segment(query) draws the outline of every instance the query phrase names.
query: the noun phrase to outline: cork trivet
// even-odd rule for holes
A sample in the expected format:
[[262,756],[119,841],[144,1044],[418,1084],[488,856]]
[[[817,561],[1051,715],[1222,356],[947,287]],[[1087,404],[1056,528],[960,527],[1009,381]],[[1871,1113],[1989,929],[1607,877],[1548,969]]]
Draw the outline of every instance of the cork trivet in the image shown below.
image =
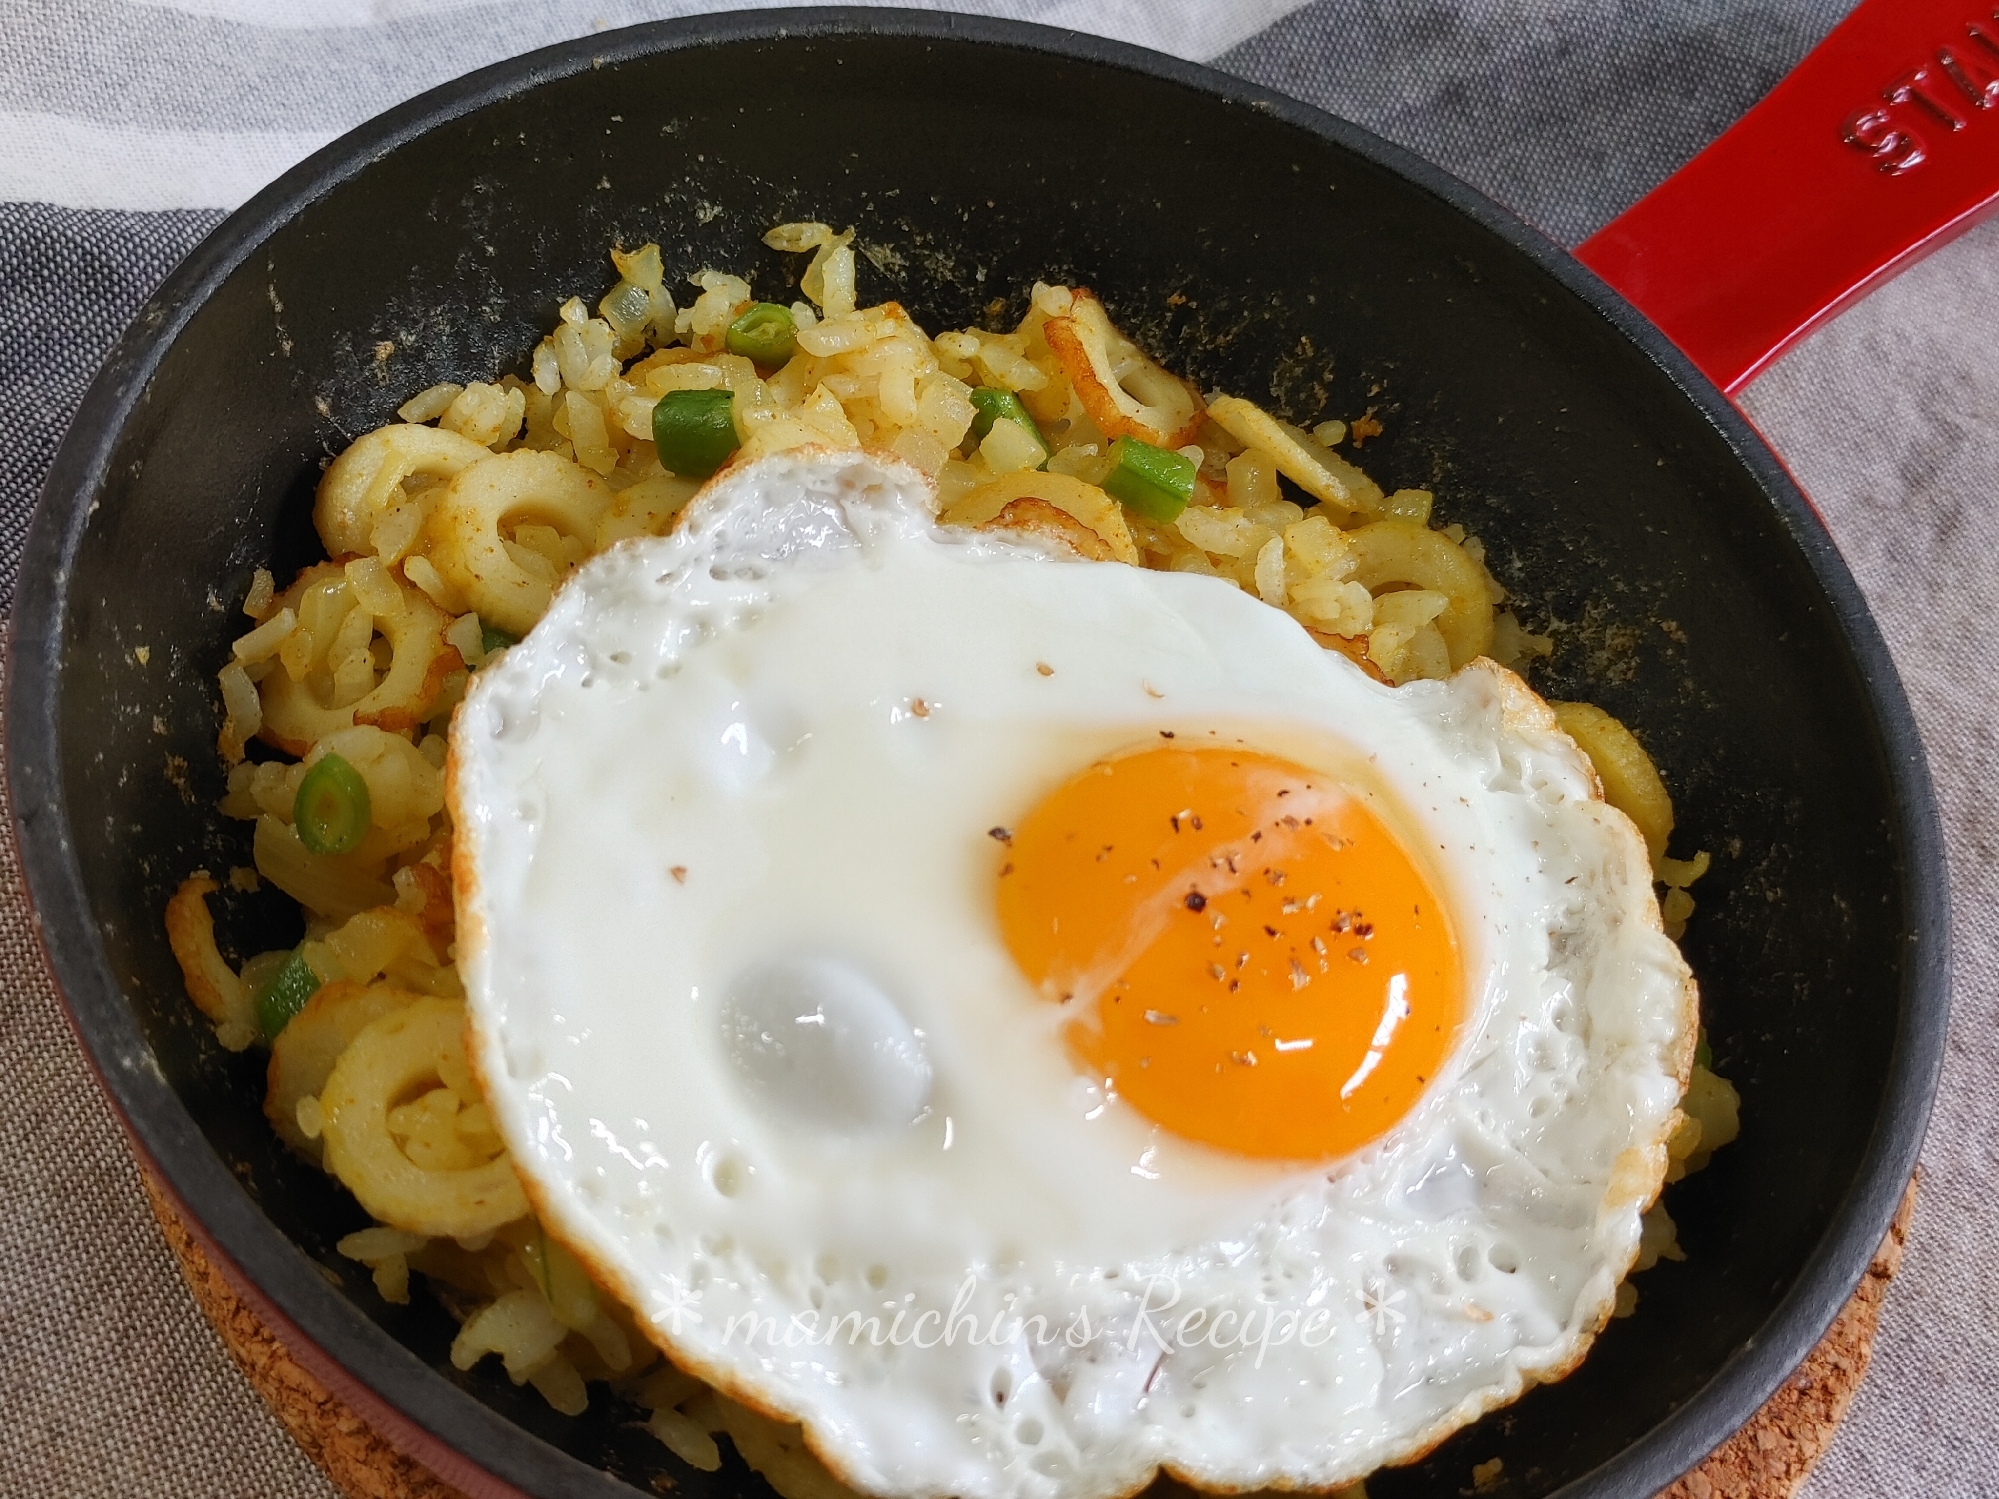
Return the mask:
[[141,1174],[151,1209],[197,1303],[258,1395],[274,1412],[295,1441],[347,1499],[466,1499],[463,1494],[390,1445],[292,1358],[212,1264],[147,1171]]
[[1657,1499],[1791,1499],[1830,1444],[1867,1370],[1884,1296],[1899,1267],[1916,1200],[1920,1171],[1906,1188],[1893,1221],[1858,1288],[1815,1349],[1751,1421]]
[[[1748,1424],[1656,1499],[1792,1499],[1830,1443],[1867,1369],[1883,1297],[1897,1270],[1915,1205],[1917,1182],[1912,1180],[1865,1277],[1820,1344]],[[149,1176],[143,1174],[151,1208],[198,1304],[251,1384],[303,1449],[348,1499],[465,1499],[464,1495],[389,1444],[292,1359],[208,1260]]]

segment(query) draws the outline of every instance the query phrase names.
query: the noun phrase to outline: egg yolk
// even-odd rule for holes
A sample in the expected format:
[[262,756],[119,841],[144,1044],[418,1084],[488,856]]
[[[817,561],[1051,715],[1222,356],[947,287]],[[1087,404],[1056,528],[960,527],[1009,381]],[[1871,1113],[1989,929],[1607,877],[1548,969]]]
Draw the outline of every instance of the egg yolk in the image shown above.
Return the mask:
[[998,878],[998,914],[1010,953],[1044,997],[1077,1009],[1066,1036],[1079,1064],[1151,1120],[1183,1137],[1258,1159],[1324,1159],[1348,1153],[1384,1133],[1411,1108],[1443,1062],[1464,1009],[1458,944],[1442,902],[1400,842],[1363,799],[1320,772],[1242,747],[1161,745],[1099,761],[1054,791],[1012,830],[993,830],[1006,845]]

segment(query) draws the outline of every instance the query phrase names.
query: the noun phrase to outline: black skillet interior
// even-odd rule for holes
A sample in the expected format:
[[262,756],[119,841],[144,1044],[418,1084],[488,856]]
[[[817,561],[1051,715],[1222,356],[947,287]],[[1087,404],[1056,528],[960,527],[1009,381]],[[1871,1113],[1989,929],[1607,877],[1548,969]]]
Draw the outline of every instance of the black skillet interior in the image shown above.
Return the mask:
[[[1940,909],[1925,850],[1926,791],[1897,688],[1842,571],[1741,424],[1679,389],[1685,367],[1619,327],[1577,271],[1467,193],[1365,136],[1232,84],[1227,98],[1096,43],[1052,55],[1048,33],[879,16],[854,35],[743,19],[617,35],[475,79],[407,108],[346,164],[311,166],[230,224],[149,315],[181,329],[149,378],[100,387],[52,487],[52,506],[96,505],[79,533],[44,515],[24,592],[14,708],[21,756],[42,745],[60,769],[16,768],[32,874],[85,1033],[151,1153],[275,1297],[392,1397],[409,1368],[357,1318],[371,1319],[434,1371],[566,1452],[645,1484],[661,1472],[695,1495],[762,1489],[734,1460],[712,1479],[678,1464],[606,1401],[569,1421],[488,1367],[463,1376],[448,1365],[449,1320],[425,1300],[390,1308],[332,1245],[363,1218],[345,1194],[286,1154],[260,1115],[257,1062],[223,1053],[188,1005],[158,920],[166,896],[189,870],[250,863],[246,827],[217,817],[216,679],[253,566],[296,567],[318,553],[307,512],[324,460],[429,383],[519,371],[564,297],[609,287],[608,246],[658,240],[673,278],[710,266],[746,270],[759,294],[789,301],[803,261],[762,247],[769,224],[808,217],[860,228],[862,300],[897,297],[925,327],[1011,324],[1036,278],[1086,283],[1165,362],[1305,422],[1375,410],[1385,430],[1360,457],[1383,484],[1433,487],[1440,517],[1476,532],[1527,622],[1559,642],[1540,689],[1599,702],[1639,730],[1678,798],[1677,853],[1714,855],[1688,939],[1718,1065],[1744,1094],[1744,1136],[1669,1197],[1689,1259],[1645,1274],[1638,1315],[1611,1327],[1582,1369],[1370,1486],[1377,1499],[1462,1492],[1474,1462],[1503,1457],[1502,1494],[1542,1495],[1600,1469],[1587,1492],[1648,1490],[1747,1413],[1774,1374],[1710,1392],[1665,1458],[1655,1428],[1702,1391],[1797,1289],[1822,1326],[1841,1289],[1800,1279],[1857,1184],[1890,1091],[1901,1014],[1935,978],[1908,933]],[[261,1239],[131,1054],[131,1016],[173,1094],[264,1215],[341,1285],[353,1314]],[[238,953],[292,938],[281,899],[231,897],[219,927]],[[482,1459],[538,1493],[582,1477],[487,1445]],[[479,1457],[480,1425],[448,1397],[418,1415]]]

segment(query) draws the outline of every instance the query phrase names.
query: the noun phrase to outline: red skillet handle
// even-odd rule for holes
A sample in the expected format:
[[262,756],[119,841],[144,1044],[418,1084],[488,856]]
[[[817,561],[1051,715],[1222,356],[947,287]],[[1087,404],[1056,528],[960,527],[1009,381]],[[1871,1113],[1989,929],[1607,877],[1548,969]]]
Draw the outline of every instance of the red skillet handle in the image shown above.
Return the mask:
[[1660,187],[1581,246],[1577,254],[1652,319],[1724,390],[1733,393],[1794,340],[1999,206],[1999,11],[1987,0],[1865,0],[1752,111]]

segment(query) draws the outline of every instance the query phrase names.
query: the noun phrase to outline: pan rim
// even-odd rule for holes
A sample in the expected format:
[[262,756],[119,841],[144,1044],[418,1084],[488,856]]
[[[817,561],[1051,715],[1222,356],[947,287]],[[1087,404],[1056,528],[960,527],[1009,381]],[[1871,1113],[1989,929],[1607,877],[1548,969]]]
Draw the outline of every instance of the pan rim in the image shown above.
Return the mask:
[[1762,1328],[1681,1407],[1601,1466],[1559,1490],[1564,1499],[1653,1493],[1669,1484],[1753,1415],[1816,1344],[1866,1270],[1916,1162],[1942,1062],[1949,1003],[1949,905],[1941,819],[1914,716],[1879,629],[1811,503],[1741,411],[1615,290],[1546,236],[1441,169],[1347,121],[1228,74],[1119,42],[1022,22],[920,11],[829,7],[716,14],[649,23],[532,51],[439,86],[355,128],[287,172],[220,223],[145,303],[91,382],[45,480],[26,538],[7,646],[8,787],[30,910],[68,1016],[127,1131],[181,1204],[202,1203],[197,1227],[306,1339],[413,1427],[410,1439],[474,1461],[502,1483],[530,1493],[631,1494],[628,1485],[548,1444],[437,1374],[344,1297],[261,1210],[211,1147],[157,1066],[104,952],[66,825],[58,754],[61,630],[70,602],[70,567],[122,431],[167,350],[213,293],[285,222],[383,157],[439,126],[548,82],[662,53],[783,39],[885,36],[994,46],[1139,74],[1271,115],[1399,177],[1465,215],[1590,307],[1669,378],[1742,463],[1804,559],[1852,655],[1899,816],[1892,832],[1904,862],[1905,979],[1883,1104],[1854,1178],[1822,1239]]

